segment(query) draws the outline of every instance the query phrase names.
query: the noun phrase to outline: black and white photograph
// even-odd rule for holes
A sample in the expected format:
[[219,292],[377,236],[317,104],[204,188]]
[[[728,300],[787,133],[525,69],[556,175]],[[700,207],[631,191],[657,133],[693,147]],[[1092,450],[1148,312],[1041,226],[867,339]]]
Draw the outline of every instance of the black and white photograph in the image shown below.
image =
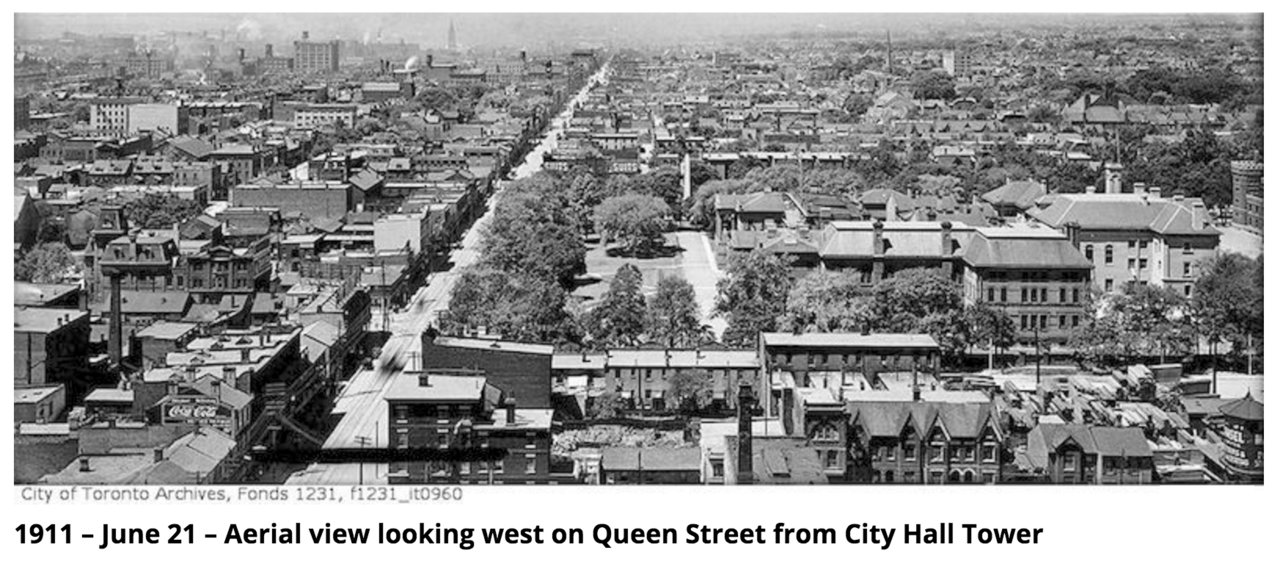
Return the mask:
[[[14,484],[36,496],[62,489],[214,488],[231,499],[299,488],[324,500],[440,496],[483,485],[633,486],[1258,485],[1263,479],[1263,14],[1239,13],[352,13],[190,13],[42,13],[13,14]],[[1138,502],[1100,506],[1146,513]]]

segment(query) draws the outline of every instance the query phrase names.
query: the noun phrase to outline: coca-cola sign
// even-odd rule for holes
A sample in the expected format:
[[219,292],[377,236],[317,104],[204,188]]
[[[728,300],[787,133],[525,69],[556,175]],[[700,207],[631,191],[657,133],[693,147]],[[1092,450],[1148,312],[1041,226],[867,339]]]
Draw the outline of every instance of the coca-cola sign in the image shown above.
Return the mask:
[[169,422],[183,422],[207,425],[226,426],[231,423],[231,409],[212,400],[196,399],[175,399],[164,406],[164,417]]

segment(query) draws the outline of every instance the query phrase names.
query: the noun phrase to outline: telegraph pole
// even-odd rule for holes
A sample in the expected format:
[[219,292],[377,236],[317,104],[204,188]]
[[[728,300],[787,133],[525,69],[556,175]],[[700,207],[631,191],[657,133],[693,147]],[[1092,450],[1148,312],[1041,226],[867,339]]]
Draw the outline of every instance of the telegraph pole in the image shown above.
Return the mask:
[[[358,485],[363,486],[364,458],[362,454],[359,464],[359,476]],[[362,449],[368,445],[370,441],[369,437],[361,435],[356,437],[356,440],[360,445]]]

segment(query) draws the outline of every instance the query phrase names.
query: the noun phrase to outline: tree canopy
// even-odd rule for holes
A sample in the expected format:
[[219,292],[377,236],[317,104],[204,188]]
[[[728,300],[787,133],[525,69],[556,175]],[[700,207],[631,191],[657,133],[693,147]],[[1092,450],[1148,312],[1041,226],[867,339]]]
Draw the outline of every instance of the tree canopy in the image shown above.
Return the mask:
[[778,256],[757,250],[749,253],[731,256],[725,275],[717,284],[718,293],[715,304],[715,313],[728,319],[728,325],[722,340],[727,344],[737,346],[751,346],[762,331],[775,331],[778,318],[785,313],[790,282],[789,270],[785,262]]
[[640,269],[629,263],[619,267],[610,283],[609,287],[599,303],[585,315],[586,330],[595,345],[617,347],[636,346],[645,330],[646,302],[641,290],[643,279]]
[[670,209],[660,198],[647,195],[629,194],[612,197],[605,200],[594,210],[594,221],[597,229],[606,240],[615,240],[621,243],[623,250],[628,253],[650,253],[663,244],[663,233],[671,226]]
[[15,267],[15,276],[17,280],[38,283],[57,283],[78,275],[81,266],[79,262],[71,253],[68,247],[60,242],[46,242],[35,246],[22,255]]
[[203,207],[199,202],[181,198],[175,195],[150,193],[129,201],[125,205],[125,213],[130,225],[148,229],[168,228],[175,224],[181,224],[203,212]]
[[653,342],[674,348],[688,348],[706,342],[700,312],[692,285],[681,276],[669,275],[661,278],[658,282],[656,291],[647,301],[647,338]]

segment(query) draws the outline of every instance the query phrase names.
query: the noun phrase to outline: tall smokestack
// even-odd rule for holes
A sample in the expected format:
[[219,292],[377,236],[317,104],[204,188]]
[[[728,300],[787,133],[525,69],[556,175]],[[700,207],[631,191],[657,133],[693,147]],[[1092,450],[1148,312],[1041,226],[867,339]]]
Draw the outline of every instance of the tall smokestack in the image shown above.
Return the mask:
[[752,432],[752,414],[756,401],[750,383],[744,380],[739,387],[737,413],[738,417],[737,452],[737,483],[741,485],[753,483],[754,474],[753,465]]

